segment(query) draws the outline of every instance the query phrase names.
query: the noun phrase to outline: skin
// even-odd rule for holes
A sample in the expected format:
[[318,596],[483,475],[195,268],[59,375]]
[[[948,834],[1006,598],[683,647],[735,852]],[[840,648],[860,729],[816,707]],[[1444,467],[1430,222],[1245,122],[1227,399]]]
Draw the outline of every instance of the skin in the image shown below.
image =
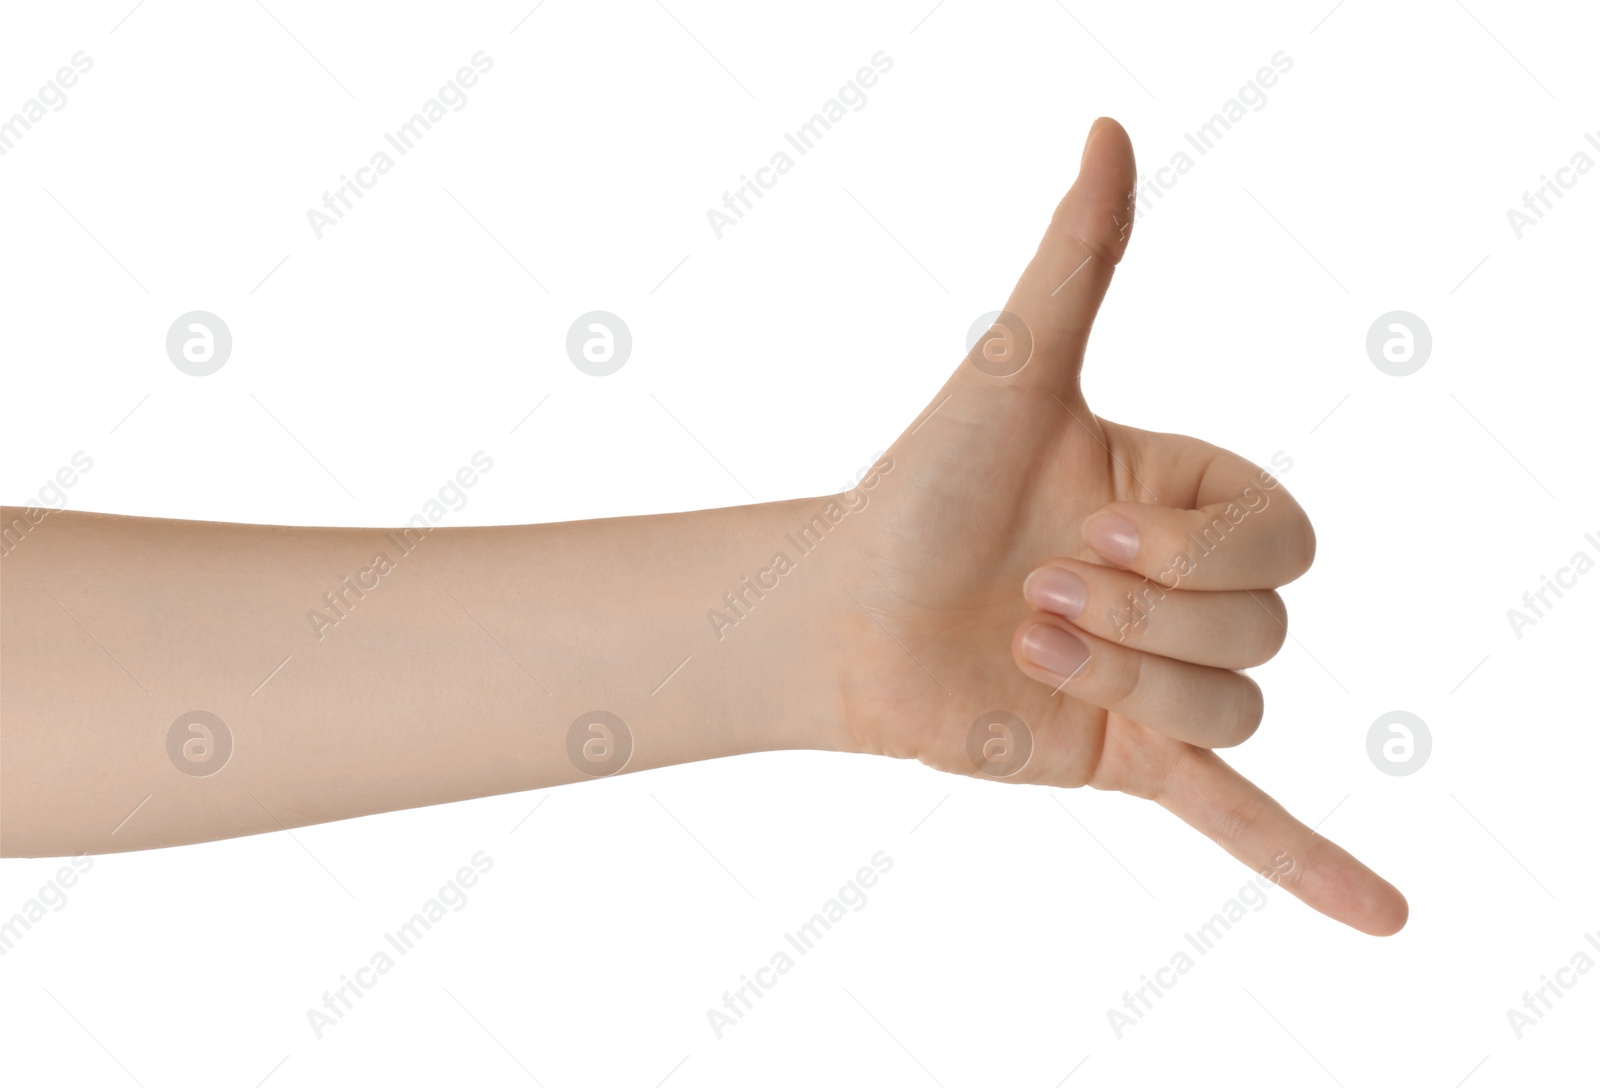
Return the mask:
[[[1286,637],[1279,588],[1308,569],[1316,546],[1307,516],[1270,474],[1197,439],[1142,431],[1095,417],[1078,383],[1090,326],[1129,241],[1135,168],[1127,133],[1107,118],[1091,128],[1078,177],[1006,305],[1007,316],[854,489],[837,496],[672,515],[536,526],[428,529],[403,551],[381,530],[235,525],[56,511],[9,541],[0,570],[0,853],[14,857],[97,853],[190,843],[581,780],[614,770],[607,753],[626,752],[625,772],[746,752],[804,748],[913,758],[942,771],[1045,785],[1118,790],[1157,802],[1317,910],[1368,934],[1397,932],[1408,911],[1401,893],[1229,768],[1212,750],[1245,741],[1262,721],[1261,691],[1238,670],[1270,659]],[[173,723],[198,708],[224,721],[233,752],[215,774],[181,773],[184,758],[215,756],[217,740],[189,733],[188,756],[168,754]],[[395,564],[317,633],[307,611],[336,616],[321,598],[381,552]],[[620,718],[625,734],[574,725],[596,709]]]

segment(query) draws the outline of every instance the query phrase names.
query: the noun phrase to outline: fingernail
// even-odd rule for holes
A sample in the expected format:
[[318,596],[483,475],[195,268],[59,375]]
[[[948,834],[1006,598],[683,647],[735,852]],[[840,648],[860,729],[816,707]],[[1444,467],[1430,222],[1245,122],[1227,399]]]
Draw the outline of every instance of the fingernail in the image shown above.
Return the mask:
[[1042,567],[1031,573],[1024,584],[1024,598],[1040,611],[1055,613],[1069,619],[1075,619],[1084,609],[1086,602],[1086,586],[1081,578],[1068,570],[1056,567]]
[[1085,665],[1089,657],[1088,648],[1082,640],[1055,627],[1038,623],[1023,636],[1021,647],[1024,655],[1033,665],[1066,679],[1070,679]]
[[1108,512],[1091,515],[1084,527],[1085,539],[1092,549],[1105,558],[1122,563],[1130,563],[1137,554],[1139,545],[1137,532],[1134,525],[1126,518],[1117,514]]

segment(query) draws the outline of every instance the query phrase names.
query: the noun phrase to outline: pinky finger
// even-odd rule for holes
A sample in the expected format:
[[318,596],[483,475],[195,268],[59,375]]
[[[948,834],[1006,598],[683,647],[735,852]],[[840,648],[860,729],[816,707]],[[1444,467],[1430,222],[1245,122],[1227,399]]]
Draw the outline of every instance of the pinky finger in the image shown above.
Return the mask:
[[1317,834],[1212,752],[1187,747],[1153,799],[1214,841],[1232,856],[1271,879],[1316,910],[1367,934],[1389,936],[1405,926],[1409,904],[1396,888],[1335,843]]

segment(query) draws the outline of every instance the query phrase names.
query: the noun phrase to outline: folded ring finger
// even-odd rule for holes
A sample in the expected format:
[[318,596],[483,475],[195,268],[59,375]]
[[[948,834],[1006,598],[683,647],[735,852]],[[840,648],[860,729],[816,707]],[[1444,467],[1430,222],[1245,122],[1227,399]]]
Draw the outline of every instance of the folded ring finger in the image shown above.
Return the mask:
[[1053,615],[1037,614],[1024,621],[1013,636],[1013,656],[1023,672],[1066,695],[1132,719],[1177,740],[1208,748],[1227,747],[1246,741],[1260,724],[1263,708],[1262,694],[1254,681],[1239,673],[1142,652],[1088,633]]

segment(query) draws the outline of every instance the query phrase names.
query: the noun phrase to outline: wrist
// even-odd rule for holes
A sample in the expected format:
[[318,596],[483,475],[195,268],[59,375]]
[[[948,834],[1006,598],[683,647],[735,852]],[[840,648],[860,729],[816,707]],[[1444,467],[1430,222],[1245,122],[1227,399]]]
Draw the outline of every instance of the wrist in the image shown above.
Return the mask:
[[846,610],[853,606],[846,590],[850,553],[840,513],[846,509],[838,496],[831,495],[739,508],[741,524],[736,545],[725,550],[704,610],[704,645],[708,661],[735,691],[746,693],[740,720],[728,722],[737,751],[804,749],[854,751],[844,715],[843,678],[848,656]]

